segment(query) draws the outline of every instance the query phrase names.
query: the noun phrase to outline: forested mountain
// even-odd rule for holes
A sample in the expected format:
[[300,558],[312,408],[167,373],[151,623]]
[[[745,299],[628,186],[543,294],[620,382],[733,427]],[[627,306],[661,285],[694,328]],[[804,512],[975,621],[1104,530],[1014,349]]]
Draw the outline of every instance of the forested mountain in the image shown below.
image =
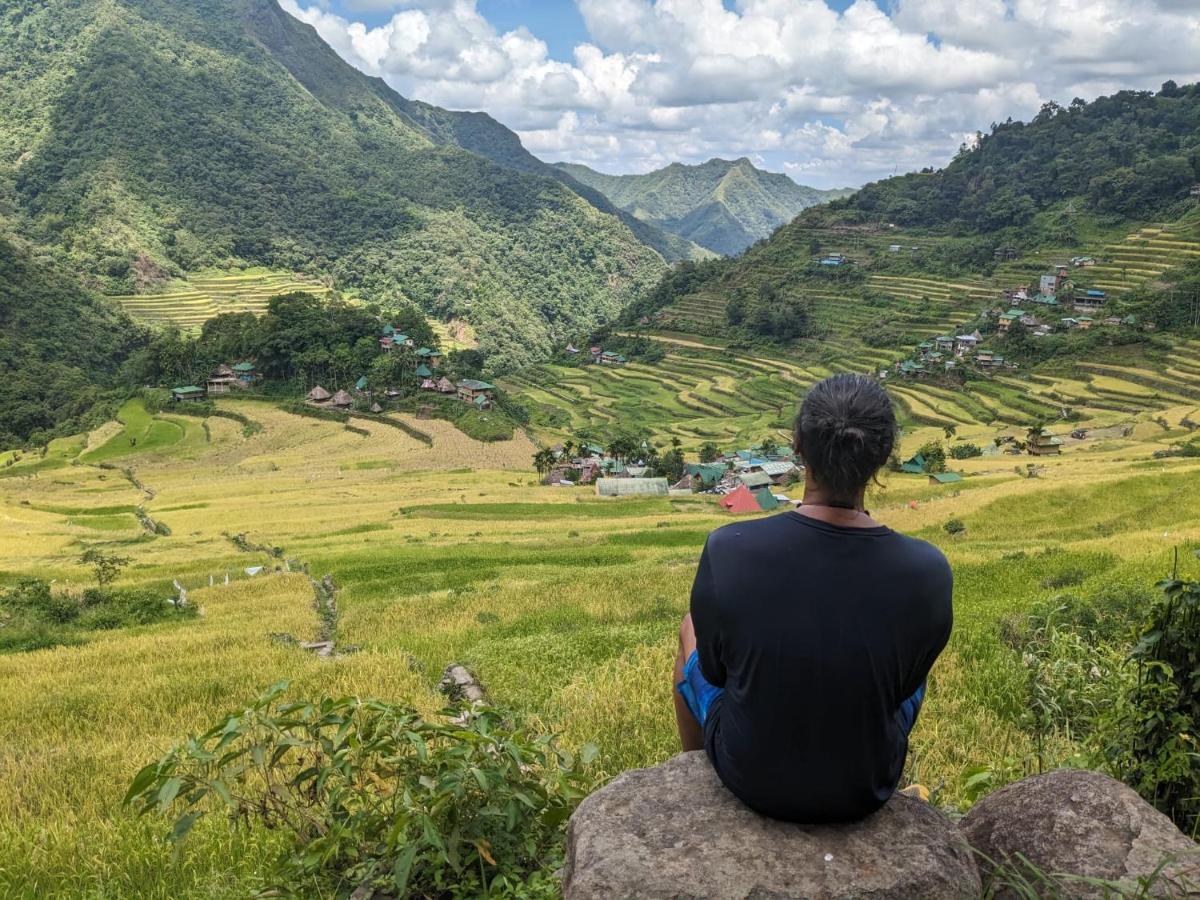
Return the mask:
[[640,240],[604,200],[528,154],[513,133],[483,114],[458,114],[408,100],[344,63],[311,29],[283,12],[273,0],[55,0],[5,3],[0,25],[0,199],[18,231],[105,292],[129,292],[190,270],[246,262],[335,275],[338,286],[386,304],[410,299],[431,313],[464,316],[476,326],[482,347],[497,370],[528,362],[547,352],[562,336],[610,318],[664,270],[663,260],[645,241],[674,257],[693,255],[695,249],[637,222]]
[[1087,103],[1077,98],[1065,107],[1048,102],[1029,123],[1009,121],[992,126],[989,134],[980,134],[974,146],[965,146],[945,169],[910,174],[870,184],[849,199],[831,205],[829,218],[845,221],[890,222],[900,225],[980,232],[1025,226],[1032,216],[1068,200],[1110,221],[1167,216],[1171,207],[1187,200],[1190,188],[1200,181],[1200,84],[1181,87],[1168,81],[1160,92],[1125,91]]
[[[884,179],[844,198],[807,210],[740,257],[685,267],[667,277],[626,312],[627,323],[682,301],[684,306],[720,304],[721,330],[735,326],[752,335],[784,340],[816,333],[812,306],[833,296],[841,303],[888,304],[888,295],[870,282],[873,275],[967,279],[992,276],[997,270],[996,247],[1008,247],[1034,269],[1013,271],[1011,278],[1037,281],[1037,267],[1052,257],[1061,263],[1077,252],[1105,255],[1104,242],[1120,241],[1141,223],[1183,221],[1186,234],[1194,230],[1200,198],[1200,84],[1180,87],[1169,81],[1159,93],[1126,91],[1088,103],[1078,100],[1065,107],[1049,102],[1030,123],[1006,121],[961,150],[948,167]],[[1186,296],[1157,297],[1175,283],[1195,284],[1194,275],[1182,270],[1126,288],[1119,265],[1132,266],[1133,277],[1145,263],[1118,264],[1115,276],[1127,312],[1139,312],[1162,327],[1193,320]],[[820,265],[820,254],[849,253],[847,265]],[[1086,285],[1089,274],[1100,266],[1077,275]]]
[[699,165],[674,164],[644,175],[607,175],[581,165],[561,163],[557,166],[576,180],[603,193],[615,205],[643,221],[673,233],[722,255],[735,255],[795,217],[802,209],[850,194],[849,190],[824,191],[800,185],[786,175],[761,171],[746,158],[730,161],[716,158]]
[[115,306],[87,291],[71,276],[44,259],[37,259],[25,245],[6,234],[0,219],[0,447],[11,447],[32,439],[38,444],[62,428],[75,429],[95,423],[90,417],[108,418],[112,410],[97,409],[124,358],[145,342],[142,332]]

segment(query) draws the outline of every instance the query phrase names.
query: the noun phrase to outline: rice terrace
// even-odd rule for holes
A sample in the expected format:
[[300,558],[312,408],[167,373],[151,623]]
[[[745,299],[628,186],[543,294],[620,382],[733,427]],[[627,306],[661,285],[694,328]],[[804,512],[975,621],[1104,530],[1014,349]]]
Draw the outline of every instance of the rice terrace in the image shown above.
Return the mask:
[[0,898],[531,898],[1184,897],[1200,890],[1200,17],[1166,0],[949,6],[884,2],[362,3],[346,0],[17,0],[0,10],[0,768]]

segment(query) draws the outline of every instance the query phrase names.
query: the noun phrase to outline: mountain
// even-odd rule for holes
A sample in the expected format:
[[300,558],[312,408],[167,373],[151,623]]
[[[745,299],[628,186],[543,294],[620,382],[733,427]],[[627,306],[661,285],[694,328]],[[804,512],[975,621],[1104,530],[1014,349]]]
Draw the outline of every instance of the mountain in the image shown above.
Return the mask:
[[413,301],[431,314],[469,319],[495,372],[547,355],[561,338],[612,318],[665,270],[664,257],[687,258],[697,250],[617,211],[607,201],[526,153],[516,135],[484,114],[451,112],[407,99],[349,66],[307,26],[287,15],[273,0],[55,0],[47,4],[18,3],[0,17],[0,212],[8,211],[16,229],[96,288],[113,294],[153,289],[161,280],[199,269],[248,263],[331,274],[339,288],[388,305]]
[[988,134],[979,134],[973,147],[965,145],[945,169],[910,174],[869,184],[848,200],[831,206],[829,220],[856,222],[889,222],[904,226],[931,227],[978,233],[1027,228],[1031,217],[1057,207],[1085,210],[1110,222],[1172,216],[1172,208],[1188,203],[1190,189],[1200,181],[1200,84],[1182,87],[1167,81],[1160,92],[1124,91],[1086,103],[1078,98],[1067,107],[1048,102],[1031,121],[993,124]]
[[581,183],[602,192],[612,203],[639,219],[723,255],[735,255],[795,217],[801,210],[852,193],[848,190],[824,191],[800,185],[785,175],[766,172],[755,167],[747,158],[730,161],[716,158],[699,165],[674,164],[644,175],[607,175],[578,164],[559,163],[557,167]]
[[30,440],[38,444],[63,431],[76,431],[110,417],[112,410],[97,410],[124,359],[143,342],[141,332],[119,308],[86,290],[73,276],[60,270],[53,262],[36,256],[28,246],[4,232],[0,219],[0,447],[12,447]]
[[[805,211],[745,254],[673,272],[625,312],[629,323],[671,307],[663,317],[673,329],[787,340],[797,337],[849,337],[870,347],[907,348],[922,328],[955,326],[977,315],[982,302],[1004,302],[1001,290],[1038,282],[1039,276],[1076,256],[1090,258],[1087,266],[1072,270],[1074,284],[1107,294],[1106,313],[1132,316],[1170,330],[1195,326],[1195,261],[1200,255],[1200,85],[1180,86],[1168,82],[1159,93],[1126,91],[1088,103],[1047,104],[1032,121],[997,124],[944,168],[890,178],[868,185],[853,195]],[[843,253],[850,262],[821,264],[820,257]]]

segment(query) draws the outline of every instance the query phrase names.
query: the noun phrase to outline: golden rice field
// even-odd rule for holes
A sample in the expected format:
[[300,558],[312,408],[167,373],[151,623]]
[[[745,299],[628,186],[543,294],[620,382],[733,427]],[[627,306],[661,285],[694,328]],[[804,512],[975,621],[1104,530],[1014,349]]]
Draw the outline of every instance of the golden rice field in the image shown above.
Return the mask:
[[196,329],[209,319],[224,313],[252,312],[258,314],[265,311],[271,297],[295,291],[305,291],[322,296],[332,293],[328,286],[312,278],[264,268],[250,268],[234,272],[216,271],[196,273],[157,292],[114,297],[135,320],[151,325]]
[[[448,661],[464,661],[477,672],[496,702],[520,711],[575,746],[592,740],[601,748],[595,779],[664,759],[676,750],[668,675],[676,630],[705,535],[730,519],[706,496],[602,501],[585,488],[540,488],[529,462],[536,446],[526,438],[480,445],[439,421],[412,422],[433,437],[432,448],[384,425],[368,424],[366,437],[334,423],[292,416],[264,403],[232,400],[221,404],[263,424],[249,438],[233,420],[122,413],[126,424],[53,444],[45,454],[0,455],[0,584],[36,574],[72,591],[88,579],[74,559],[88,546],[132,556],[125,583],[187,585],[203,613],[195,620],[95,633],[83,644],[0,658],[0,897],[244,897],[259,888],[276,838],[205,818],[178,855],[165,838],[167,821],[133,818],[119,803],[134,771],[169,746],[286,677],[304,694],[367,693],[436,711],[435,684]],[[1029,457],[992,455],[952,464],[967,476],[957,488],[932,487],[924,477],[889,475],[869,500],[878,519],[942,545],[956,569],[956,630],[937,668],[914,738],[909,777],[933,788],[943,803],[964,803],[963,772],[982,765],[1016,778],[1031,764],[1031,741],[1019,725],[1023,664],[999,637],[1000,622],[1054,596],[1053,577],[1071,570],[1086,573],[1071,590],[1085,597],[1120,586],[1143,591],[1168,570],[1174,549],[1200,547],[1200,460],[1150,458],[1186,432],[1177,424],[1194,406],[1166,405],[1117,416],[1134,430],[1113,429],[1042,462],[1040,478],[1020,477]],[[319,660],[276,637],[312,638],[318,629],[311,582],[290,564],[307,563],[312,575],[332,574],[339,586],[337,640],[345,655]],[[595,385],[620,416],[625,386],[669,403],[636,369]],[[758,362],[784,412],[805,376]],[[170,536],[149,534],[132,512],[139,506],[171,528]],[[239,534],[255,545],[281,548],[281,557],[240,550],[228,536]],[[942,429],[928,424],[905,434],[908,450]],[[1075,749],[1064,736],[1049,749],[1054,759],[1067,760]],[[951,517],[964,521],[966,532],[950,537],[942,527]],[[709,378],[702,361],[681,360],[697,379]],[[964,425],[965,436],[990,436],[994,426]],[[803,580],[803,559],[778,561]],[[1186,554],[1187,575],[1200,576],[1200,562]],[[159,437],[130,444],[130,428]],[[686,428],[700,434],[706,419],[699,412]],[[733,408],[738,401],[718,394],[710,402]]]

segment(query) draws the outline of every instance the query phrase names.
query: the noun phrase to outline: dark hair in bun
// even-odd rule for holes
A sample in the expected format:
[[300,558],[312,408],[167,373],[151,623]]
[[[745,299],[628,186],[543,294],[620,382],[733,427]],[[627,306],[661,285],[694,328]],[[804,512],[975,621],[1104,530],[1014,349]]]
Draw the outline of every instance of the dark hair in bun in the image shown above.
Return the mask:
[[840,503],[851,503],[889,459],[895,446],[897,435],[897,424],[891,401],[883,387],[868,377],[851,374],[838,374],[816,384],[807,393],[795,422],[794,434],[795,446],[812,476]]

